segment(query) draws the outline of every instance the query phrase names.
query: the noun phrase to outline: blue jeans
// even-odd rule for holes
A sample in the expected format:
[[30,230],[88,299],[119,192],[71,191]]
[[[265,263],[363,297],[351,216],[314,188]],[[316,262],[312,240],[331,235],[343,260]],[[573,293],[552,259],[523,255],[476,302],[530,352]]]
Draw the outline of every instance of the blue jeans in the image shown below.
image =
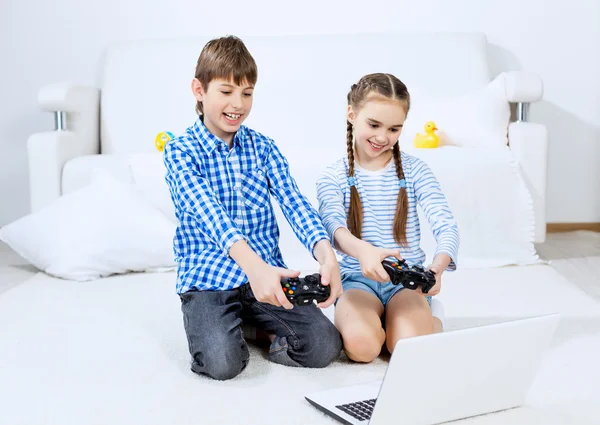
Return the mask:
[[249,351],[241,329],[242,323],[254,326],[276,336],[270,347],[268,360],[287,366],[319,368],[325,367],[338,357],[342,348],[341,336],[331,321],[315,305],[297,306],[290,310],[257,301],[253,295],[249,283],[238,288],[224,291],[190,291],[180,295],[185,329],[192,361],[191,368],[193,372],[221,380],[231,379],[243,371],[249,360]]
[[[350,289],[359,289],[370,293],[376,296],[380,301],[384,307],[386,307],[391,298],[398,292],[405,289],[401,284],[395,286],[392,282],[381,283],[366,277],[360,272],[347,272],[342,275],[342,282],[343,290],[346,291]],[[427,300],[431,308],[431,296],[426,296]]]

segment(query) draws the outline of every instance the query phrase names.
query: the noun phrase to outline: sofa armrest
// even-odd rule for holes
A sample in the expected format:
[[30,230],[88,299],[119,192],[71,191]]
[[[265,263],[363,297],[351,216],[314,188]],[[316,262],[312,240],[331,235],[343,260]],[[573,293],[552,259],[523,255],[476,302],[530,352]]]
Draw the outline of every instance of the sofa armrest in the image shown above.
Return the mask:
[[56,84],[41,88],[38,97],[38,102],[41,109],[56,113],[57,131],[42,132],[31,135],[28,140],[28,153],[30,198],[31,208],[34,212],[56,199],[62,194],[61,182],[62,170],[66,162],[75,157],[99,153],[99,110],[100,92],[96,88],[63,84]]
[[547,128],[543,125],[535,123],[525,122],[514,122],[509,124],[508,133],[510,147],[514,154],[518,162],[526,185],[532,197],[533,203],[535,226],[535,234],[534,239],[536,243],[540,243],[544,241],[546,236],[546,199],[547,183],[548,153],[548,135]]
[[539,75],[530,72],[520,71],[511,71],[505,73],[505,90],[507,101],[511,103],[532,103],[541,100],[543,96],[543,83]]

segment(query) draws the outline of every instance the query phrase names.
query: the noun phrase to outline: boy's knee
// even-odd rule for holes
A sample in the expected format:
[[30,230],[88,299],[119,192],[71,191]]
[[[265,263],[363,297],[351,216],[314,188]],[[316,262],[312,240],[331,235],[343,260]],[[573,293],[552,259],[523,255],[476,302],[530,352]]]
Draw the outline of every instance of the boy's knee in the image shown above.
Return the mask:
[[226,380],[234,378],[242,372],[246,367],[249,361],[249,353],[247,347],[239,347],[238,349],[230,350],[210,350],[205,353],[198,353],[193,357],[192,370],[196,373],[206,375],[217,380]]
[[224,336],[220,338],[216,338],[202,346],[197,348],[196,352],[192,353],[193,362],[191,370],[196,373],[206,375],[214,379],[221,380],[226,380],[234,378],[244,370],[249,361],[249,353],[247,345],[243,339],[229,336],[231,335]]
[[219,358],[217,357],[212,359],[207,359],[207,360],[203,367],[197,368],[198,362],[195,360],[192,366],[192,370],[197,373],[205,375],[217,380],[228,380],[236,377],[244,370],[248,363],[248,361],[241,358],[231,359],[223,357]]

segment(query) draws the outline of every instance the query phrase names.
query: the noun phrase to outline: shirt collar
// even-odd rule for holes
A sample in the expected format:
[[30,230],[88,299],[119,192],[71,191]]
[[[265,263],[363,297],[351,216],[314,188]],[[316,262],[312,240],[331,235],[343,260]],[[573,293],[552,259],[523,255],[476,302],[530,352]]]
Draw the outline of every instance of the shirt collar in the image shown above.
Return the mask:
[[[212,134],[206,127],[200,115],[193,126],[193,131],[196,137],[207,154],[211,153],[221,145],[227,147],[227,143],[218,137]],[[240,128],[233,137],[233,146],[241,150],[243,147],[246,134],[246,126],[240,126]]]

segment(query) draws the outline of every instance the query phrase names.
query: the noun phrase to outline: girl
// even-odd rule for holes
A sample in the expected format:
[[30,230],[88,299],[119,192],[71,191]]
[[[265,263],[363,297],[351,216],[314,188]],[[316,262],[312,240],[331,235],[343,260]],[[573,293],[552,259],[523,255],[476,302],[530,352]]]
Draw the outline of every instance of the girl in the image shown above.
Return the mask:
[[[329,166],[318,179],[317,185],[320,213],[334,246],[341,254],[340,266],[344,293],[338,300],[335,312],[335,323],[342,335],[345,352],[350,359],[359,362],[371,362],[379,355],[384,343],[391,354],[398,339],[442,331],[442,325],[435,308],[442,309],[440,302],[432,302],[431,296],[439,294],[443,270],[455,270],[459,238],[458,228],[437,180],[427,165],[421,160],[400,151],[398,141],[410,104],[410,97],[405,85],[393,75],[377,73],[363,76],[357,84],[353,84],[348,95],[347,128],[347,156]],[[420,249],[420,228],[417,213],[417,201],[422,207],[437,242],[437,247],[432,264],[427,268],[436,274],[436,283],[426,296],[419,290],[406,290],[400,285],[393,285],[381,263],[387,257],[404,258],[409,265],[422,264],[426,254]]]

